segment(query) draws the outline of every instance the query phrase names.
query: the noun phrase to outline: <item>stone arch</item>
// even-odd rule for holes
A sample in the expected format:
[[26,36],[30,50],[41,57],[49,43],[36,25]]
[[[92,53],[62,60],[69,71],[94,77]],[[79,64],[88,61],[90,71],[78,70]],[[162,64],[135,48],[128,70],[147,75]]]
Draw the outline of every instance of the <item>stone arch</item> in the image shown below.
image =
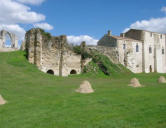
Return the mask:
[[76,74],[77,74],[77,71],[73,69],[70,71],[70,73],[71,75]]
[[46,72],[49,74],[54,75],[54,71],[50,69]]
[[10,42],[10,47],[13,48],[14,46],[13,41],[12,43],[12,38],[9,32],[8,32],[4,35],[5,39],[4,37],[3,47],[7,47],[6,44],[7,46],[7,41],[9,38]]
[[7,31],[3,30],[0,32],[0,48],[5,48],[6,36],[7,34],[9,36],[11,43],[11,48],[18,48],[18,41],[16,35]]

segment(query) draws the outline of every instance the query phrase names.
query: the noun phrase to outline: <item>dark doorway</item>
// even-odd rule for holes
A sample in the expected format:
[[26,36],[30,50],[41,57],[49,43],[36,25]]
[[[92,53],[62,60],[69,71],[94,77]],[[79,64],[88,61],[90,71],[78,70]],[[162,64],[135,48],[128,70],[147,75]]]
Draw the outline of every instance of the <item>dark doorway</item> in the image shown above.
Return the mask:
[[152,66],[150,64],[149,71],[152,72]]
[[47,73],[53,75],[54,75],[54,71],[52,70],[48,70]]
[[76,70],[71,70],[70,74],[77,74]]

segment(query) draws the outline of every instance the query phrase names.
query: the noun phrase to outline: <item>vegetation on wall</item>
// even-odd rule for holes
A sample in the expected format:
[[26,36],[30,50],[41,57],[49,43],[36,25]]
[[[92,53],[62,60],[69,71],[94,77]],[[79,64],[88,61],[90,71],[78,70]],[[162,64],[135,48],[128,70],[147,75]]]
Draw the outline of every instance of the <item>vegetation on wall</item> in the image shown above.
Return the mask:
[[49,32],[44,32],[46,31],[42,29],[40,28],[39,28],[41,32],[41,34],[45,37],[50,40],[52,36],[51,35]]
[[76,53],[81,55],[83,59],[91,58],[91,54],[90,54],[85,50],[80,47],[82,46],[73,46],[73,51]]
[[108,76],[110,76],[112,74],[126,72],[131,72],[128,70],[123,66],[119,64],[119,65],[112,63],[108,57],[100,53],[96,50],[86,50],[81,48],[81,46],[74,46],[73,48],[74,52],[81,55],[83,59],[92,58],[92,60],[89,64],[84,67],[83,72],[84,73],[101,73],[101,72]]

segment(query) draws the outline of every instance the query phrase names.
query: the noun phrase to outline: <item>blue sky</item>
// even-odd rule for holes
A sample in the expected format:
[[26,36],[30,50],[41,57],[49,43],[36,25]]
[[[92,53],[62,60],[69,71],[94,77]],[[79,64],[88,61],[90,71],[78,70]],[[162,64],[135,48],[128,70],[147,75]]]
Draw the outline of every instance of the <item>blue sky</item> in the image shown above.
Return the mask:
[[94,37],[99,38],[109,29],[111,29],[113,33],[114,34],[118,35],[126,28],[131,24],[136,21],[139,20],[148,19],[154,17],[161,17],[165,15],[163,12],[162,14],[160,10],[166,3],[162,0],[48,0],[40,6],[36,7],[34,7],[34,10],[42,13],[46,15],[47,17],[47,22],[54,26],[54,30],[50,32],[54,34],[64,34],[62,33],[69,35],[83,35],[87,34]]
[[[114,35],[118,35],[122,32],[127,28],[131,28],[144,29],[159,32],[166,33],[166,2],[163,0],[0,0],[0,7],[0,11],[2,11],[1,4],[2,4],[4,8],[4,3],[7,2],[11,3],[14,2],[21,5],[30,8],[25,10],[25,17],[22,13],[17,17],[10,20],[15,22],[4,23],[0,17],[0,28],[6,28],[10,31],[14,32],[9,25],[13,25],[19,29],[22,33],[31,28],[35,26],[39,26],[43,27],[47,31],[51,32],[54,36],[64,34],[70,36],[71,42],[78,43],[84,39],[85,40],[93,42],[93,44],[99,39],[110,29]],[[31,12],[37,13],[33,16],[27,14]],[[16,31],[17,34],[20,34],[20,39],[23,34],[21,35],[19,31]],[[13,10],[18,13],[21,9],[19,10]]]

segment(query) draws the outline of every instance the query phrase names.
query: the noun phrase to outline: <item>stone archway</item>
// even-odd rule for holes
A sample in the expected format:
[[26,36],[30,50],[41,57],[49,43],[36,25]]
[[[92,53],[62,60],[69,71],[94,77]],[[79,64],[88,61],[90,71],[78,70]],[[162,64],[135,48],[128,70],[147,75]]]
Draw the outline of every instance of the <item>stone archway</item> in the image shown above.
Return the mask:
[[9,33],[6,33],[5,36],[3,43],[3,47],[6,48],[10,48],[14,47],[12,42],[11,37]]
[[6,40],[6,36],[9,36],[11,43],[11,48],[13,48],[17,49],[18,47],[18,40],[15,34],[9,32],[4,30],[0,31],[0,48],[6,48],[5,45],[7,38]]
[[54,75],[54,71],[50,69],[50,70],[47,71],[48,74]]
[[74,70],[71,70],[70,74],[73,75],[73,74],[77,74],[76,70],[72,69]]

